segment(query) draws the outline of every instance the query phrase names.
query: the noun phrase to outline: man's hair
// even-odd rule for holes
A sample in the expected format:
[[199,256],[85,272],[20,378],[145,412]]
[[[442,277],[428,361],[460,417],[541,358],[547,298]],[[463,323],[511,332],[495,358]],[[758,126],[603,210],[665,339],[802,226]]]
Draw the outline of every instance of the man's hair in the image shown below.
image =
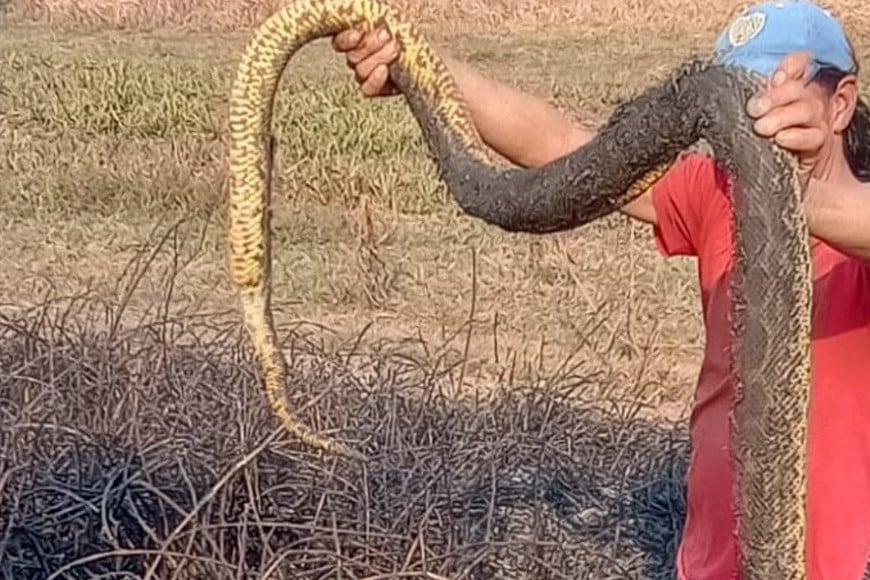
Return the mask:
[[844,135],[844,146],[846,150],[846,157],[851,169],[861,182],[870,182],[870,107],[864,100],[859,98],[857,106],[851,122]]

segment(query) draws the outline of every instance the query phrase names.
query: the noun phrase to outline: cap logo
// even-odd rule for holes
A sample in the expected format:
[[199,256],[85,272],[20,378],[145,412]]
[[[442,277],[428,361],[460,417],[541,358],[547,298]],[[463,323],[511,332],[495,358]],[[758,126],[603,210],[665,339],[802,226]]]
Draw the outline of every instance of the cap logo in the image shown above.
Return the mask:
[[735,47],[743,46],[760,33],[764,26],[766,18],[766,14],[758,12],[741,16],[735,20],[729,28],[728,33],[728,37],[731,44]]

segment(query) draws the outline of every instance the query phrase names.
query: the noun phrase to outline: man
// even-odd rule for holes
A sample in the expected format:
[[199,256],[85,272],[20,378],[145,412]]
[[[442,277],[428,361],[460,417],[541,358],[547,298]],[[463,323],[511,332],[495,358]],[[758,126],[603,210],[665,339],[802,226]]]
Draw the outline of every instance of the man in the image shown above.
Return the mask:
[[[749,68],[771,78],[767,88],[746,104],[758,135],[772,139],[797,155],[806,185],[806,214],[811,232],[814,274],[813,377],[809,433],[808,563],[810,580],[861,580],[870,551],[870,186],[859,181],[845,151],[844,136],[849,130],[858,99],[857,62],[841,25],[825,11],[807,1],[766,3],[747,10],[720,35],[716,48],[721,63]],[[696,256],[706,332],[705,355],[699,375],[690,425],[693,452],[688,476],[687,519],[677,557],[678,577],[685,580],[724,580],[736,578],[737,562],[732,505],[732,468],[728,418],[732,394],[728,354],[730,346],[728,314],[732,240],[729,193],[716,163],[698,154],[686,154],[654,188],[623,208],[625,214],[651,225],[657,246],[664,256]],[[585,144],[593,135],[577,127],[546,102],[483,77],[466,66],[448,59],[447,64],[467,99],[474,122],[486,143],[519,165],[534,166],[549,162]],[[347,31],[334,38],[334,49],[345,53],[365,96],[395,94],[386,66],[399,52],[388,34]]]

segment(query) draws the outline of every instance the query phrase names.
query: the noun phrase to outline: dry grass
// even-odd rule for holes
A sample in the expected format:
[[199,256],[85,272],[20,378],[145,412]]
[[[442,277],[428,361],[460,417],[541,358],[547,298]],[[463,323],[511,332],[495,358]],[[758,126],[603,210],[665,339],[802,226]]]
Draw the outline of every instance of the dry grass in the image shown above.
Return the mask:
[[[387,0],[421,22],[459,27],[486,25],[501,26],[580,23],[588,27],[615,24],[640,24],[645,27],[670,27],[708,31],[718,29],[733,13],[756,0],[654,0],[547,0]],[[9,0],[13,13],[23,18],[100,27],[108,26],[128,29],[145,28],[150,29],[168,26],[202,30],[234,30],[255,26],[284,3],[277,0],[254,2],[247,0],[159,0],[118,2],[114,0]],[[823,0],[819,3],[841,15],[850,27],[866,26],[869,20],[862,0]]]
[[[275,225],[275,290],[279,318],[316,320],[340,329],[340,341],[370,325],[368,339],[399,341],[412,351],[419,338],[461,354],[469,338],[468,380],[483,382],[512,371],[527,378],[571,360],[605,375],[628,397],[642,398],[656,409],[664,402],[683,408],[697,361],[699,328],[690,263],[665,263],[657,257],[646,230],[616,217],[575,232],[545,238],[507,234],[459,215],[428,161],[417,127],[400,100],[366,101],[359,97],[339,59],[323,45],[307,48],[283,87],[276,107],[279,135]],[[67,33],[54,38],[41,29],[11,27],[0,59],[3,87],[0,104],[8,113],[0,128],[6,163],[0,170],[5,184],[0,199],[8,223],[0,251],[11,258],[24,246],[30,260],[5,259],[6,278],[0,284],[7,302],[28,301],[34,287],[48,284],[73,293],[84,287],[109,289],[134,249],[148,242],[153,224],[190,216],[185,232],[197,244],[187,259],[179,300],[186,304],[226,304],[231,298],[224,268],[222,209],[225,102],[239,37],[118,36],[107,33]],[[687,54],[667,38],[656,39],[656,58],[640,46],[619,54],[594,31],[573,45],[536,33],[499,54],[500,39],[464,38],[450,43],[453,50],[494,74],[553,97],[567,108],[601,114]],[[134,298],[145,309],[164,281],[147,279]],[[601,69],[603,57],[621,64],[615,75]],[[469,324],[472,285],[476,285],[473,323]],[[548,59],[553,73],[534,66],[540,58]]]
[[[323,333],[326,341],[342,341],[367,329],[368,342],[393,341],[416,353],[420,339],[467,358],[468,379],[484,384],[511,371],[528,379],[570,361],[596,370],[627,397],[641,399],[657,412],[684,413],[694,381],[701,333],[692,263],[678,260],[665,263],[656,255],[647,229],[615,217],[573,232],[545,237],[507,234],[459,215],[434,173],[413,119],[399,100],[364,101],[355,90],[342,63],[323,43],[303,49],[288,73],[277,104],[278,165],[275,225],[275,293],[279,319],[324,322],[339,334]],[[0,145],[4,158],[0,168],[0,207],[6,223],[0,245],[0,291],[6,303],[27,304],[35,288],[54,287],[71,294],[85,288],[105,289],[107,300],[132,251],[151,242],[152,228],[185,216],[190,248],[177,299],[185,306],[227,305],[232,299],[226,278],[222,217],[226,98],[235,60],[246,38],[244,34],[118,34],[111,31],[55,32],[42,26],[7,24],[0,38]],[[518,32],[510,43],[501,35],[463,34],[433,27],[436,42],[492,75],[546,96],[595,125],[612,107],[710,43],[713,33],[660,30],[639,46],[632,31],[566,26],[560,35],[547,28]],[[146,278],[132,300],[144,311],[165,281]],[[858,42],[859,53],[866,57],[869,45]]]
[[[646,229],[616,217],[568,233],[545,237],[508,234],[460,216],[433,171],[414,121],[400,100],[366,101],[359,96],[339,58],[322,43],[303,49],[288,73],[277,102],[278,158],[275,225],[275,299],[280,321],[319,321],[339,330],[323,334],[325,342],[346,340],[367,329],[367,342],[392,341],[417,354],[421,340],[466,359],[469,380],[483,385],[509,373],[532,379],[567,362],[594,369],[627,398],[643,400],[654,412],[680,415],[687,407],[702,345],[692,262],[660,260]],[[7,304],[27,304],[36,288],[53,287],[70,294],[86,288],[100,289],[108,299],[133,250],[151,243],[152,228],[186,216],[184,233],[191,239],[177,297],[182,307],[226,305],[233,301],[224,268],[223,185],[226,98],[236,58],[246,39],[245,34],[188,33],[119,34],[113,31],[64,31],[20,23],[5,25],[0,40],[0,151],[0,207],[5,234],[0,241],[0,293]],[[707,49],[714,32],[686,31],[685,22],[646,35],[642,46],[628,29],[564,26],[560,35],[547,26],[515,33],[510,43],[501,34],[463,34],[434,25],[435,42],[494,76],[549,97],[590,124],[598,123],[616,103],[651,83],[688,56]],[[146,277],[131,301],[145,312],[165,281]],[[870,44],[857,42],[858,53],[867,58]]]

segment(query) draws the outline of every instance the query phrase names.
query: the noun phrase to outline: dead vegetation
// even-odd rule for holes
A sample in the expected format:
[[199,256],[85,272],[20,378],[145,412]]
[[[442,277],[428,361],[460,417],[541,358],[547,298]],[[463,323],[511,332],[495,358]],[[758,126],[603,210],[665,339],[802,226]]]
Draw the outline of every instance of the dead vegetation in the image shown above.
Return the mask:
[[[468,26],[493,26],[504,27],[574,23],[588,27],[627,24],[656,28],[667,27],[708,32],[717,29],[743,6],[751,4],[753,0],[716,0],[712,2],[700,0],[656,0],[652,2],[640,0],[494,0],[387,0],[393,5],[425,24],[464,28]],[[132,29],[169,27],[183,27],[190,30],[211,30],[230,31],[256,26],[282,5],[282,1],[270,0],[253,3],[246,0],[159,0],[120,2],[112,0],[9,0],[13,14],[23,18],[67,24]],[[840,15],[849,26],[867,26],[868,19],[862,0],[820,0],[821,4]]]
[[372,458],[366,466],[319,456],[279,437],[259,390],[244,338],[231,317],[168,317],[158,308],[135,324],[121,324],[122,310],[88,295],[69,300],[46,299],[42,307],[0,321],[0,577],[17,580],[95,578],[432,578],[671,578],[673,551],[682,517],[686,442],[681,427],[638,419],[634,408],[616,403],[608,413],[578,404],[572,393],[600,379],[580,373],[555,374],[535,386],[506,380],[484,394],[463,394],[456,389],[458,370],[437,359],[415,359],[384,352],[362,354],[352,345],[325,352],[301,333],[281,329],[290,361],[292,395],[306,422],[350,440]]

